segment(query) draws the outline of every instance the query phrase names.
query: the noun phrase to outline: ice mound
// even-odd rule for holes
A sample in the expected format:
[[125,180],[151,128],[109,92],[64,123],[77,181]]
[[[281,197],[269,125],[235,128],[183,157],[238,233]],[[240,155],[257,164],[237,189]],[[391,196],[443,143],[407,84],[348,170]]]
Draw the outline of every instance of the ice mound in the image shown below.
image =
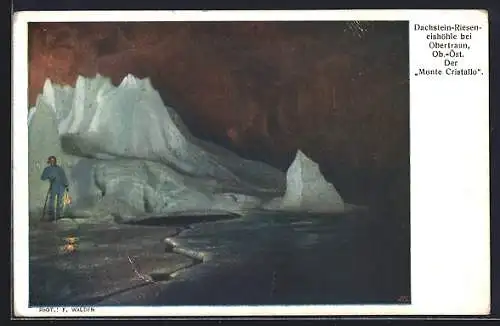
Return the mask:
[[317,212],[319,213],[340,212],[345,211],[345,203],[333,184],[326,181],[319,168],[318,164],[307,157],[303,152],[299,150],[293,162],[287,170],[286,179],[286,191],[284,196],[273,200],[265,205],[265,209],[276,210]]
[[113,86],[108,78],[98,75],[94,78],[78,77],[75,87],[55,85],[48,79],[34,107],[28,113],[29,135],[29,198],[30,212],[38,212],[43,206],[48,185],[39,179],[48,155],[56,155],[60,165],[65,168],[70,184],[70,190],[73,198],[72,215],[106,215],[125,216],[166,215],[181,211],[208,212],[212,210],[238,211],[259,206],[263,200],[282,195],[285,188],[285,173],[263,163],[246,160],[223,148],[197,139],[192,135],[172,108],[165,106],[158,93],[151,85],[149,79],[139,79],[131,75],[126,76],[118,87]]

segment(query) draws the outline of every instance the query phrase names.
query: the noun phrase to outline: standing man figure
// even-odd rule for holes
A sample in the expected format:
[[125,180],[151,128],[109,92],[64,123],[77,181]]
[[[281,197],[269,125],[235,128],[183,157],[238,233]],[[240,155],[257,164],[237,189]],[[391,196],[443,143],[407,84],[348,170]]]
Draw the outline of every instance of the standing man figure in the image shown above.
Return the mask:
[[57,160],[55,156],[50,156],[47,161],[48,165],[44,170],[41,176],[41,180],[50,180],[49,199],[48,207],[49,215],[54,221],[61,217],[62,213],[64,191],[68,189],[68,181],[65,173],[62,167],[57,165]]

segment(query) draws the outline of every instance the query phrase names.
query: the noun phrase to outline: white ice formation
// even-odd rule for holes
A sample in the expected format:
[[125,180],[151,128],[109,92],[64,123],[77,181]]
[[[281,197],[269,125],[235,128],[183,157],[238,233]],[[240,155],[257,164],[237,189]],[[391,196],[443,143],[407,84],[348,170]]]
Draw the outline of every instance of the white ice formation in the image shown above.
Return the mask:
[[277,210],[326,213],[341,212],[345,210],[345,203],[335,187],[325,179],[320,170],[318,164],[307,157],[303,152],[299,150],[293,162],[287,170],[286,179],[287,182],[285,195],[281,198],[277,198],[265,205],[267,209]]
[[121,216],[169,215],[181,211],[205,212],[216,211],[238,211],[258,206],[262,200],[282,194],[286,185],[284,173],[263,163],[246,160],[223,148],[193,137],[172,108],[165,106],[159,94],[151,85],[149,79],[139,79],[131,75],[126,76],[117,88],[107,78],[98,75],[94,78],[78,77],[75,87],[56,85],[47,80],[34,108],[28,113],[29,133],[29,203],[31,212],[39,211],[43,205],[48,184],[39,179],[48,155],[54,155],[65,169],[70,181],[70,190],[73,197],[72,214],[86,216],[99,214]]
[[118,87],[113,86],[110,79],[98,75],[94,78],[78,77],[75,87],[57,85],[47,80],[35,106],[28,112],[29,138],[29,204],[31,214],[35,215],[42,210],[48,185],[39,179],[48,155],[55,155],[68,176],[73,202],[70,213],[77,216],[113,216],[125,219],[149,216],[166,216],[189,212],[205,214],[212,212],[240,212],[262,207],[273,198],[272,203],[279,203],[280,210],[337,210],[343,206],[343,202],[333,186],[325,181],[316,164],[299,151],[295,160],[286,174],[279,170],[260,162],[246,160],[221,147],[195,138],[186,127],[173,109],[165,105],[157,91],[151,85],[149,79],[139,79],[131,75],[126,76]]

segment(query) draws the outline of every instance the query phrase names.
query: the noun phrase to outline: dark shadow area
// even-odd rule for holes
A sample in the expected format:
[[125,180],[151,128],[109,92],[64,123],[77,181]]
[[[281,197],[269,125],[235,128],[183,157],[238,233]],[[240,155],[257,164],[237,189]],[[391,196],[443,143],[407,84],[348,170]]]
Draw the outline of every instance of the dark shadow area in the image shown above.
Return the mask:
[[169,281],[171,278],[170,274],[166,273],[150,273],[149,275],[155,283],[156,282],[162,282]]
[[90,296],[86,298],[75,300],[68,300],[68,302],[61,304],[59,304],[59,306],[90,305],[95,305],[102,301],[127,292],[130,291],[146,286],[150,284],[151,283],[144,283],[135,285],[128,288],[117,291],[114,292],[107,295],[98,296],[92,297]]
[[183,226],[196,223],[212,222],[214,221],[235,219],[241,216],[237,214],[220,214],[218,215],[188,215],[161,217],[150,217],[138,220],[127,222],[122,223],[125,224],[134,225],[155,226]]
[[29,299],[29,306],[66,305],[70,305],[74,299],[74,293],[83,292],[86,290],[89,281],[85,276],[81,275],[44,264],[44,265],[36,263],[30,262]]
[[[409,240],[406,234],[382,217],[366,211],[367,216],[343,216],[320,223],[319,227],[310,233],[313,239],[321,239],[316,243],[312,242],[297,245],[297,238],[286,232],[281,234],[277,228],[275,244],[268,243],[265,250],[259,251],[259,255],[217,268],[209,273],[201,273],[199,279],[193,279],[187,282],[175,283],[150,304],[167,305],[276,305],[339,304],[411,304]],[[260,236],[258,231],[254,236],[257,243]]]

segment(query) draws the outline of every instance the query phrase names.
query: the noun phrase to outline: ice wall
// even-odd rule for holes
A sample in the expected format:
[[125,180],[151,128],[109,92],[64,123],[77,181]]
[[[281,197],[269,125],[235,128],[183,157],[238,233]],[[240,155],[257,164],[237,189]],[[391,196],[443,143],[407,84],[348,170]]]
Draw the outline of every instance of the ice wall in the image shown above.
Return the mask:
[[80,215],[110,214],[120,216],[160,215],[189,210],[198,211],[223,210],[232,211],[252,208],[260,205],[261,199],[283,194],[285,187],[285,174],[263,163],[245,160],[219,146],[202,141],[192,136],[173,109],[164,105],[157,91],[153,89],[148,79],[139,79],[129,74],[117,88],[108,79],[98,75],[94,78],[79,77],[74,88],[56,85],[47,80],[34,108],[30,110],[28,117],[29,129],[30,193],[30,212],[37,212],[42,208],[48,184],[38,180],[48,155],[55,155],[68,174],[71,192],[74,200],[73,214]]

